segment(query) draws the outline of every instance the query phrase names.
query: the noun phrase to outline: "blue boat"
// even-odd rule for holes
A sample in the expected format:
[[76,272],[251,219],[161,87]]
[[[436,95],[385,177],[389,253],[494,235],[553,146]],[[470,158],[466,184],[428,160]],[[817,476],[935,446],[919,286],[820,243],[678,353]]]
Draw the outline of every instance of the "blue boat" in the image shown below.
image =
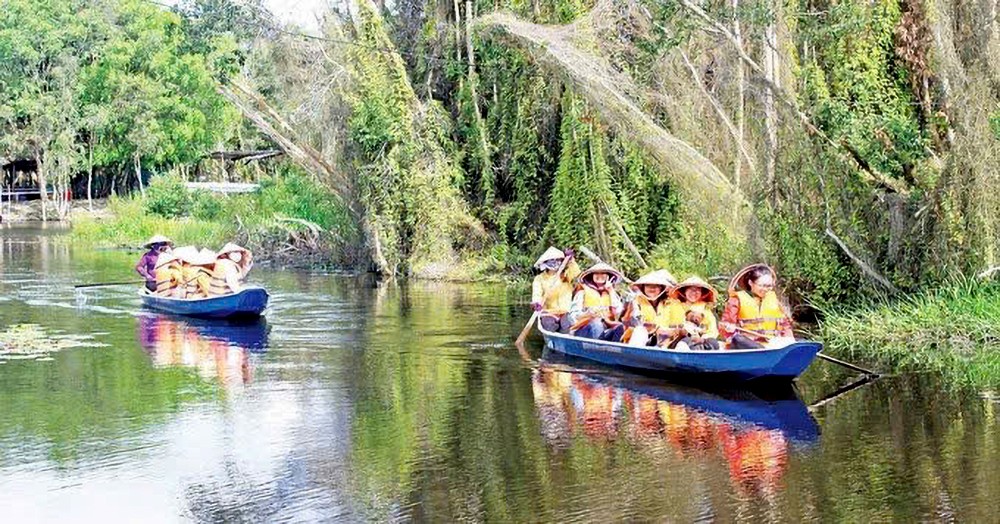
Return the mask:
[[224,318],[255,318],[260,316],[267,307],[269,300],[269,296],[265,288],[249,286],[236,293],[205,298],[189,299],[180,299],[155,295],[144,289],[140,291],[140,296],[144,306],[160,311],[193,317],[219,319]]
[[798,341],[781,348],[772,349],[724,350],[707,351],[699,350],[672,350],[660,348],[630,346],[626,344],[578,337],[544,330],[539,323],[538,328],[545,340],[546,348],[572,356],[586,359],[609,365],[662,374],[698,374],[704,376],[714,376],[724,380],[765,380],[787,381],[798,377],[811,363],[822,348],[822,343],[810,341]]

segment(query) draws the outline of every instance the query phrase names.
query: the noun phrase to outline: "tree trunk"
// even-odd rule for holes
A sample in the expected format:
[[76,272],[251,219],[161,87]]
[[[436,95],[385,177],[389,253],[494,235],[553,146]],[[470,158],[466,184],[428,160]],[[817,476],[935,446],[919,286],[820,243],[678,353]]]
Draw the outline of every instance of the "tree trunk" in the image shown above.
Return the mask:
[[456,59],[458,62],[462,62],[462,48],[461,25],[461,17],[459,0],[453,0],[453,4],[455,20],[455,35]]
[[492,169],[490,147],[486,131],[486,127],[481,115],[478,103],[478,89],[477,91],[478,79],[476,70],[472,31],[469,21],[473,19],[472,0],[466,0],[465,4],[466,12],[466,37],[467,55],[469,67],[468,73],[469,79],[470,96],[473,106],[474,116],[477,126],[481,151],[482,170]]
[[47,183],[45,173],[45,167],[42,160],[42,156],[40,152],[36,152],[35,158],[36,162],[36,172],[39,183],[41,207],[42,222],[47,221],[47,203],[48,197],[46,189]]
[[145,194],[144,185],[142,180],[141,167],[141,160],[138,152],[136,152],[134,156],[134,163],[135,173],[138,183],[141,195],[145,198]]
[[[766,148],[765,169],[765,190],[769,198],[773,202],[776,195],[776,177],[775,173],[777,154],[777,131],[778,127],[774,88],[780,86],[780,77],[778,73],[780,65],[777,47],[777,34],[778,12],[774,11],[775,18],[771,20],[765,29],[763,37],[763,64],[766,81],[763,103],[765,122],[765,144]],[[772,0],[771,5],[776,5]]]
[[[737,138],[737,148],[734,171],[734,184],[737,188],[741,188],[742,168],[742,159],[740,155],[743,146],[745,135],[745,70],[742,61],[738,60],[736,64],[737,90],[736,124]],[[741,50],[743,49],[741,27],[738,10],[739,5],[739,0],[732,0],[731,3],[733,11],[733,32],[735,39],[735,43]]]
[[88,143],[88,169],[87,192],[88,211],[93,211],[92,198],[92,185],[94,168],[93,159],[93,142],[91,137]]

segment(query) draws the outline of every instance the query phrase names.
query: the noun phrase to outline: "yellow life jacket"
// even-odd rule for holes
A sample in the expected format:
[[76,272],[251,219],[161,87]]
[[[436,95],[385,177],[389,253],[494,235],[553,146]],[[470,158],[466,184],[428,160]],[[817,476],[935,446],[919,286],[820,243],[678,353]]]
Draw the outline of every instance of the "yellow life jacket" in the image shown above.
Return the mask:
[[543,273],[536,276],[533,283],[533,291],[532,302],[541,302],[543,306],[543,310],[549,313],[560,314],[567,312],[570,309],[573,295],[573,287],[572,282],[564,279],[562,275],[554,273],[551,274]]
[[182,272],[180,267],[175,263],[169,263],[154,269],[154,275],[156,283],[156,294],[164,294],[178,286],[181,282]]
[[230,272],[235,272],[242,280],[242,273],[240,268],[235,262],[223,258],[216,261],[212,271],[209,283],[209,293],[214,296],[227,294],[235,292],[230,287],[226,281],[226,275]]
[[665,298],[661,300],[654,306],[652,302],[644,295],[641,294],[635,297],[632,308],[631,316],[636,316],[637,314],[644,324],[652,324],[656,327],[667,327],[669,319],[670,307],[671,300]]
[[211,274],[207,268],[200,266],[187,266],[183,268],[183,281],[185,284],[185,289],[187,298],[197,298],[210,296],[210,290]]
[[613,290],[599,291],[588,285],[580,285],[580,292],[584,293],[583,298],[583,308],[595,308],[600,307],[607,308],[605,318],[610,321],[616,321],[614,312],[612,311],[613,301],[612,296]]
[[670,299],[667,304],[667,308],[663,327],[674,329],[683,327],[688,307],[688,305],[675,299]]
[[779,323],[787,318],[784,311],[781,307],[776,294],[772,291],[767,293],[761,300],[744,291],[738,291],[737,296],[740,303],[738,314],[738,325],[744,329],[767,335],[779,334]]

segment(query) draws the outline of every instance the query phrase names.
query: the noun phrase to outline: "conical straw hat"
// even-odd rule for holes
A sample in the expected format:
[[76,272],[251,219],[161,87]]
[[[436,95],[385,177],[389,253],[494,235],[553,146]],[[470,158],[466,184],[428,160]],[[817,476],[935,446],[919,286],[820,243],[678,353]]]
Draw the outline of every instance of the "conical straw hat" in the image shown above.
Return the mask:
[[670,290],[669,297],[678,300],[683,300],[684,290],[690,287],[697,287],[701,288],[707,292],[709,296],[703,300],[710,303],[714,303],[717,297],[717,293],[715,289],[699,277],[693,276],[683,281]]
[[142,247],[149,248],[157,244],[164,244],[173,245],[173,241],[166,237],[162,235],[155,235],[149,239]]
[[731,296],[735,296],[737,291],[744,290],[748,290],[748,285],[747,280],[751,271],[757,268],[762,267],[769,271],[774,279],[777,280],[777,274],[768,264],[759,263],[757,264],[753,264],[744,268],[734,275],[730,281],[728,288],[728,294]]
[[168,253],[162,253],[157,257],[154,268],[157,269],[171,262],[178,260],[178,258],[176,254],[172,252]]
[[543,264],[548,261],[552,260],[561,259],[565,258],[565,254],[557,248],[550,246],[539,258],[535,263],[534,266],[536,269],[540,269]]
[[667,290],[676,284],[676,279],[666,270],[661,269],[649,273],[634,281],[632,285],[632,290],[641,291],[641,286],[646,285],[658,285],[662,286]]
[[230,242],[225,245],[215,256],[221,256],[233,252],[241,252],[245,254],[249,254],[249,250],[245,248],[234,243]]
[[184,246],[179,248],[174,249],[172,252],[178,260],[187,263],[188,258],[197,257],[199,251],[193,246]]
[[609,282],[612,286],[624,278],[620,272],[611,266],[605,263],[598,263],[584,271],[578,278],[582,282],[595,273],[607,273],[610,277]]

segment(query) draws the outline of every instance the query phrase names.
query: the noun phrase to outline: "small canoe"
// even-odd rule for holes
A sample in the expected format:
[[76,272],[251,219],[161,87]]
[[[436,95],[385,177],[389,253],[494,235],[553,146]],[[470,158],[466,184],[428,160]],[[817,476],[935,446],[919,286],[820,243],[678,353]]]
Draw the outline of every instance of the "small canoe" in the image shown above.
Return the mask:
[[810,341],[799,341],[777,349],[724,350],[709,351],[693,350],[674,350],[646,347],[636,347],[625,344],[584,338],[544,330],[539,324],[547,348],[561,353],[602,363],[641,371],[668,374],[695,374],[734,379],[742,381],[759,379],[776,380],[792,380],[804,372],[822,348],[822,343]]
[[223,318],[250,318],[259,317],[268,305],[269,296],[266,290],[260,287],[248,286],[237,293],[206,298],[190,299],[181,299],[159,296],[155,295],[144,289],[140,291],[140,296],[144,306],[160,311],[187,316],[218,319]]

